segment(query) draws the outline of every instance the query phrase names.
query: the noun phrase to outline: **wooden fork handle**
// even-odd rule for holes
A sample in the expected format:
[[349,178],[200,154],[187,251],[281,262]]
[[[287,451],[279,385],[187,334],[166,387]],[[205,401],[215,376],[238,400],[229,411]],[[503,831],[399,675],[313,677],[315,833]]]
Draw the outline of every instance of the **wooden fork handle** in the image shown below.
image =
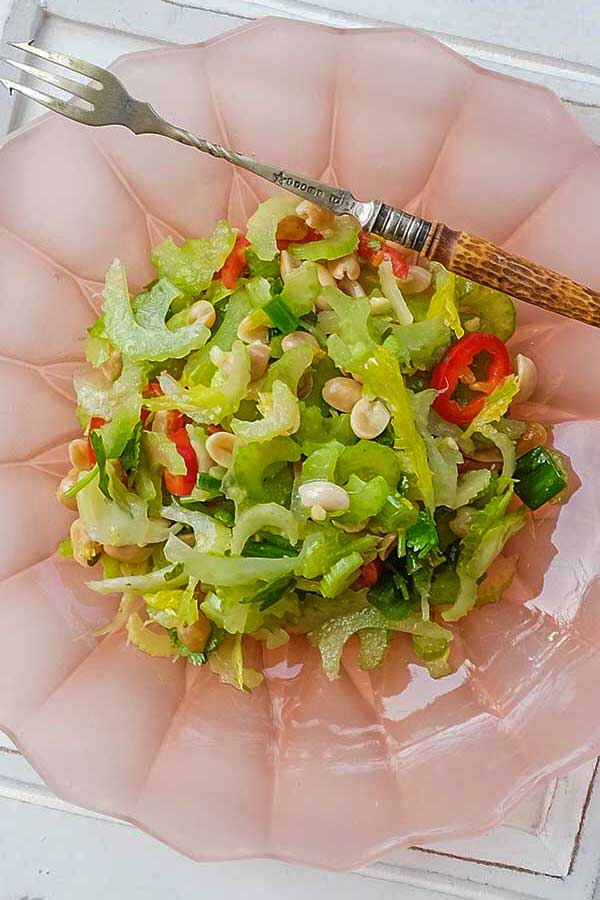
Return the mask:
[[455,231],[440,223],[434,223],[420,251],[427,258],[441,263],[451,272],[544,308],[595,326],[600,327],[600,293],[552,270],[512,254],[487,241],[465,232]]

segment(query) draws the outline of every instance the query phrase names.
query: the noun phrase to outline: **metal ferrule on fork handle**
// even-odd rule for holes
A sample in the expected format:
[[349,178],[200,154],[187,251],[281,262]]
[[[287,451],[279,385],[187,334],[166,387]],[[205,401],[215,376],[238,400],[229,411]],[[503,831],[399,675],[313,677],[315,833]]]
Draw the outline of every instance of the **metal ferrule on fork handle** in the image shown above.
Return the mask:
[[381,202],[372,221],[368,223],[368,229],[386,239],[394,241],[408,248],[421,253],[433,227],[433,223]]

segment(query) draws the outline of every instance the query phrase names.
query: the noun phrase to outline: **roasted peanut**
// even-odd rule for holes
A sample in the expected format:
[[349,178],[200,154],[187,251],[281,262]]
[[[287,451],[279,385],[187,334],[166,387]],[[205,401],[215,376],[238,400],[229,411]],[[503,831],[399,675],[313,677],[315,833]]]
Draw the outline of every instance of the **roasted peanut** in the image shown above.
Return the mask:
[[104,545],[104,552],[109,556],[119,561],[129,563],[136,563],[141,562],[149,558],[153,551],[153,546],[140,547],[135,545],[126,545],[120,546]]
[[340,511],[348,509],[350,503],[350,499],[346,490],[335,483],[324,480],[309,482],[300,486],[299,490],[299,494],[301,502],[305,507],[319,507],[326,512]]
[[334,377],[325,382],[322,391],[322,396],[325,402],[337,410],[343,412],[351,412],[354,406],[362,396],[362,387],[360,383],[349,377]]
[[390,420],[390,414],[386,406],[379,400],[371,400],[365,397],[361,397],[352,408],[350,421],[352,429],[356,436],[362,439],[369,440],[377,437],[385,430]]
[[335,220],[334,214],[328,210],[307,200],[303,200],[296,208],[296,212],[311,228],[322,233],[333,227]]
[[94,564],[100,556],[102,549],[102,545],[91,539],[81,519],[76,519],[72,524],[70,530],[70,535],[73,551],[73,557],[78,564],[86,568]]
[[352,280],[358,279],[360,272],[360,263],[359,265],[357,254],[354,252],[338,259],[328,261],[327,266],[330,273],[337,282],[346,276]]
[[208,436],[205,443],[205,448],[210,457],[219,465],[228,469],[232,462],[235,445],[235,436],[229,432],[221,431]]
[[205,648],[211,633],[212,627],[210,622],[206,616],[200,611],[198,620],[190,625],[186,626],[179,626],[177,629],[177,634],[180,641],[189,650],[193,652],[201,652]]
[[198,300],[190,307],[188,315],[188,321],[191,325],[199,321],[208,328],[212,328],[216,320],[216,311],[212,303],[206,300]]

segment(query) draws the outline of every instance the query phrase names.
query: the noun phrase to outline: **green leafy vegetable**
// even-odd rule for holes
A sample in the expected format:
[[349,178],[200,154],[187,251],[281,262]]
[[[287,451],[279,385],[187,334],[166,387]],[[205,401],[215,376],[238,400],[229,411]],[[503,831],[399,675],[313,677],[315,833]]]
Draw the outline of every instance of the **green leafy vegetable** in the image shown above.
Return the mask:
[[424,622],[420,616],[410,615],[398,621],[389,620],[372,607],[329,620],[309,636],[311,643],[320,649],[324,669],[331,680],[338,677],[342,651],[346,642],[353,634],[366,628],[377,628],[401,631],[435,640],[451,640],[452,636],[449,631],[433,622]]
[[246,394],[250,378],[250,364],[246,345],[239,341],[235,341],[230,352],[229,365],[219,367],[213,376],[209,387],[199,384],[187,388],[180,386],[171,393],[149,399],[145,402],[153,411],[162,410],[177,409],[189,415],[196,423],[216,424],[237,411]]
[[456,277],[456,287],[460,319],[463,326],[470,326],[471,330],[494,334],[506,343],[515,331],[516,313],[514,302],[508,295],[461,278]]
[[113,499],[109,488],[109,478],[106,466],[107,459],[104,445],[100,431],[95,429],[90,432],[89,439],[96,457],[96,463],[98,471],[98,486],[103,495],[110,501]]
[[299,320],[281,296],[274,296],[264,307],[264,311],[268,316],[273,326],[279,330],[282,334],[287,334],[297,330],[299,326]]
[[304,261],[300,267],[291,271],[287,277],[281,293],[281,298],[285,303],[291,314],[298,319],[314,310],[315,302],[320,293],[321,288],[315,263],[310,261]]
[[260,393],[259,397],[258,408],[264,418],[253,422],[247,422],[233,418],[231,427],[234,433],[245,440],[261,442],[271,440],[278,436],[286,436],[294,433],[298,430],[300,423],[300,414],[297,397],[292,393],[287,385],[281,381],[274,381],[271,392]]
[[354,524],[365,522],[372,517],[378,515],[382,509],[389,495],[389,485],[387,481],[382,475],[377,475],[366,482],[357,475],[353,474],[344,487],[349,494],[350,504],[348,511],[340,518],[340,522],[347,524]]
[[390,645],[390,634],[387,629],[375,628],[367,628],[358,632],[360,642],[359,657],[359,666],[361,670],[368,671],[376,668],[383,663]]
[[335,315],[335,332],[328,337],[327,344],[329,356],[340,369],[360,375],[368,358],[377,348],[377,344],[370,332],[369,326],[371,309],[367,298],[350,298],[335,287],[325,287],[322,292],[322,296],[332,309]]
[[439,539],[437,530],[434,522],[428,510],[421,510],[418,514],[417,522],[408,529],[406,537],[407,546],[418,559],[424,559],[439,548]]
[[417,657],[424,661],[430,673],[433,678],[438,678],[450,673],[452,670],[448,660],[450,649],[450,642],[444,639],[434,639],[413,635],[412,640],[413,649]]
[[142,431],[140,440],[141,444],[141,454],[149,460],[152,465],[166,468],[172,475],[185,475],[187,471],[185,461],[178,451],[174,442],[170,440],[166,434],[160,432]]
[[343,215],[336,219],[334,225],[326,237],[321,240],[312,241],[304,244],[290,245],[289,252],[298,259],[307,260],[336,259],[352,253],[358,245],[359,226],[355,219],[350,216]]
[[136,494],[125,487],[107,466],[111,494],[114,499],[110,500],[102,493],[95,478],[78,493],[79,514],[90,538],[104,545],[116,546],[133,545],[141,547],[166,540],[168,536],[168,527],[164,521],[148,518],[147,503]]
[[497,494],[489,500],[483,508],[475,511],[471,517],[467,533],[461,542],[461,549],[456,569],[460,582],[458,597],[452,607],[442,614],[446,621],[456,621],[466,615],[475,604],[477,597],[477,581],[487,570],[509,539],[524,525],[527,511],[522,507],[512,512],[506,511],[514,493],[512,480],[508,479],[497,479]]
[[278,488],[277,484],[281,479],[282,467],[289,463],[296,462],[300,459],[300,449],[289,437],[276,437],[271,440],[263,442],[251,442],[239,445],[235,448],[232,465],[224,480],[223,487],[227,496],[240,507],[247,503],[277,502]]
[[134,477],[137,471],[139,464],[141,448],[142,425],[141,420],[136,423],[133,429],[131,436],[127,442],[120,457],[123,468],[130,478]]
[[362,440],[352,446],[343,449],[338,463],[338,476],[341,483],[347,482],[354,474],[364,481],[368,481],[378,476],[382,476],[389,486],[390,490],[395,490],[401,475],[401,464],[397,454],[390,448],[372,441]]
[[333,565],[323,576],[321,584],[321,591],[324,597],[331,598],[335,597],[347,588],[355,579],[357,574],[363,563],[362,557],[359,552],[354,551],[349,554],[336,561]]
[[451,335],[449,329],[440,318],[432,318],[406,325],[393,325],[384,341],[383,346],[390,350],[397,359],[401,371],[405,373],[413,373],[418,370],[428,370],[438,363],[450,345]]
[[293,585],[294,579],[285,575],[284,577],[263,587],[252,596],[249,601],[257,605],[260,612],[263,612],[272,607],[281,600],[284,595]]
[[458,339],[464,335],[464,329],[461,323],[457,306],[456,285],[456,276],[448,272],[445,278],[432,296],[427,314],[427,319],[439,319],[443,321],[445,325],[453,331]]
[[126,591],[139,595],[158,591],[168,586],[172,588],[177,587],[187,582],[187,577],[180,571],[175,578],[167,580],[167,576],[173,572],[173,565],[168,565],[143,575],[127,575],[96,581],[87,582],[87,586],[97,593],[102,594],[122,593]]
[[160,246],[156,247],[152,255],[152,261],[160,277],[167,279],[181,291],[194,296],[209,287],[214,274],[221,269],[235,242],[236,232],[225,221],[219,221],[211,238],[191,239],[186,241],[178,248],[172,238],[167,238]]
[[277,195],[260,204],[256,211],[248,220],[246,234],[251,244],[252,250],[258,259],[265,261],[269,261],[274,259],[278,251],[276,239],[277,228],[281,220],[295,213],[297,201],[288,195]]
[[164,627],[169,628],[175,628],[179,626],[187,626],[199,620],[198,606],[195,594],[194,595],[196,584],[192,579],[185,589],[168,588],[152,593],[145,594],[144,598],[150,618]]
[[410,596],[407,584],[401,575],[388,572],[380,578],[376,585],[369,589],[367,595],[369,603],[374,607],[388,620],[397,621],[406,618],[414,608],[414,602]]
[[231,685],[241,690],[251,691],[260,685],[263,679],[262,675],[253,669],[244,667],[242,634],[228,636],[209,656],[209,664],[211,668],[219,677],[223,683]]
[[144,622],[138,613],[134,612],[129,617],[127,624],[127,630],[128,642],[132,644],[147,654],[154,657],[168,657],[176,655],[176,651],[173,646],[166,631],[159,633],[152,630],[151,626],[152,622]]
[[203,347],[189,356],[184,369],[184,382],[191,386],[201,384],[208,385],[215,372],[216,368],[211,359],[211,353],[215,347],[225,352],[231,349],[237,337],[237,330],[242,320],[248,315],[252,308],[247,288],[234,292],[228,301],[224,316],[211,338]]
[[481,430],[482,426],[488,425],[500,419],[507,411],[512,401],[519,390],[519,381],[516,375],[508,375],[485,399],[484,406],[471,422],[465,432],[465,437],[469,437],[474,433]]
[[104,323],[104,317],[101,315],[96,321],[93,326],[88,329],[88,338],[86,339],[85,352],[86,358],[90,365],[97,367],[101,367],[110,357],[113,350],[111,343],[106,334]]
[[298,540],[298,521],[292,512],[275,503],[258,504],[239,513],[233,530],[231,548],[232,555],[240,555],[249,537],[266,528],[275,530],[286,536],[291,544],[295,545]]
[[332,441],[317,448],[309,455],[303,463],[300,476],[300,483],[307,483],[313,481],[334,481],[336,469],[340,455],[344,449],[342,445],[334,441]]
[[104,299],[103,309],[106,332],[110,342],[132,361],[153,360],[166,360],[172,358],[182,358],[205,343],[211,332],[200,322],[184,326],[174,331],[170,330],[165,323],[165,317],[172,302],[179,294],[179,290],[167,280],[161,279],[145,296],[143,304],[138,301],[136,316],[130,302],[124,266],[119,260],[114,260],[107,273],[103,295]]
[[346,446],[355,444],[358,440],[351,427],[349,414],[343,414],[334,413],[330,416],[324,416],[318,406],[307,406],[306,403],[300,402],[300,427],[296,433],[295,438],[299,444],[302,452],[308,455],[320,446],[333,441]]
[[188,510],[173,504],[162,508],[161,514],[165,519],[187,525],[193,529],[195,541],[195,549],[204,552],[209,552],[219,554],[224,554],[231,548],[232,536],[230,529],[203,512]]
[[184,566],[187,575],[207,584],[229,586],[252,584],[256,581],[272,581],[293,571],[296,561],[288,558],[280,559],[229,557],[221,557],[191,548],[171,533],[164,550],[166,558],[174,564],[181,562]]
[[262,260],[250,246],[246,251],[246,262],[251,278],[262,278],[271,281],[277,281],[280,277],[279,260],[275,257],[270,260]]
[[367,391],[383,400],[391,412],[396,446],[404,455],[415,480],[416,486],[427,508],[432,510],[434,506],[434,495],[432,475],[429,467],[426,446],[416,426],[409,393],[405,386],[398,364],[389,350],[380,347],[365,365],[364,384]]
[[416,523],[418,516],[418,510],[412,502],[395,491],[387,496],[381,509],[377,515],[377,519],[386,530],[390,532],[402,530],[406,530]]
[[345,533],[328,523],[323,523],[319,525],[312,523],[307,529],[300,554],[295,563],[295,570],[296,574],[308,579],[312,579],[324,574],[339,560],[355,552],[363,556],[368,555],[373,556],[373,551],[379,539],[373,535],[354,535]]
[[276,380],[285,383],[292,393],[297,394],[299,381],[311,365],[313,357],[313,347],[308,344],[301,344],[283,353],[280,359],[271,364],[264,382],[263,391],[271,391]]

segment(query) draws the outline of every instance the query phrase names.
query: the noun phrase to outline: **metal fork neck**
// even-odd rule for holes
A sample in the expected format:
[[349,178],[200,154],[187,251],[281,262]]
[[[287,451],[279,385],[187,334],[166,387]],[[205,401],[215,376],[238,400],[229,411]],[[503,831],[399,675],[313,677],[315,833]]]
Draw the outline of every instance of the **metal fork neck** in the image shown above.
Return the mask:
[[425,244],[433,226],[431,222],[379,201],[376,206],[372,220],[364,225],[367,229],[384,238],[392,240],[410,249],[420,252]]

